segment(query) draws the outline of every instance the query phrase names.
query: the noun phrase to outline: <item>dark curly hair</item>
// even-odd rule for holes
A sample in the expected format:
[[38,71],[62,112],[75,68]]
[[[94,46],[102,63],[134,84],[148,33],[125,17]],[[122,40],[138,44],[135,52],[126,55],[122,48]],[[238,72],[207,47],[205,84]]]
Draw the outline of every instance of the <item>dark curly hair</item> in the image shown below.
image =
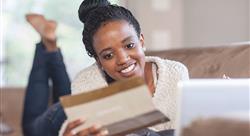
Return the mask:
[[126,21],[133,26],[136,31],[138,37],[140,36],[141,30],[140,26],[137,20],[129,10],[123,7],[116,5],[111,5],[109,1],[105,0],[84,0],[81,4],[78,11],[79,18],[84,24],[84,29],[82,33],[82,40],[85,46],[85,48],[87,52],[90,57],[96,57],[96,55],[95,51],[93,47],[93,37],[101,25],[110,21],[119,20],[124,20]]

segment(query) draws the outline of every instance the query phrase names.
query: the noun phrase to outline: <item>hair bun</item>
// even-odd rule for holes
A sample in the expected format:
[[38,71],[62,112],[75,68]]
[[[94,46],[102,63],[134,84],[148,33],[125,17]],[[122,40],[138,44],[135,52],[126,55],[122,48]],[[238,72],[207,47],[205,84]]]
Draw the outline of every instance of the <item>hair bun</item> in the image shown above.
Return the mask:
[[78,10],[78,14],[79,18],[81,21],[81,22],[85,23],[85,22],[87,19],[90,12],[98,7],[100,7],[110,5],[110,2],[107,0],[84,0],[81,4]]

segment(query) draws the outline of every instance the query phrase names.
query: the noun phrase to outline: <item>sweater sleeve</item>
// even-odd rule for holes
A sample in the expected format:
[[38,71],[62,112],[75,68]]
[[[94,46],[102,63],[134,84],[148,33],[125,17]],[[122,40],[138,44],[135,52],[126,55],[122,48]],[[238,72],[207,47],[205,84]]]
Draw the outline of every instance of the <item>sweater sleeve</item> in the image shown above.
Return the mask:
[[79,72],[72,82],[71,87],[72,94],[77,94],[83,92],[85,92],[97,89],[102,87],[107,86],[107,83],[101,72],[98,67],[96,63],[94,63],[94,64],[90,66]]
[[170,60],[162,60],[157,62],[159,69],[158,68],[159,76],[158,81],[154,97],[153,96],[153,101],[156,107],[157,108],[167,116],[170,120],[169,122],[159,125],[153,127],[156,131],[168,129],[175,129],[176,127],[176,119],[178,110],[178,99],[179,95],[178,88],[178,81],[189,80],[188,71],[185,65],[179,62]]
[[176,72],[180,74],[180,79],[181,81],[185,80],[189,80],[189,73],[187,67],[183,64],[179,62],[176,62],[176,66],[175,64],[176,70],[179,72]]

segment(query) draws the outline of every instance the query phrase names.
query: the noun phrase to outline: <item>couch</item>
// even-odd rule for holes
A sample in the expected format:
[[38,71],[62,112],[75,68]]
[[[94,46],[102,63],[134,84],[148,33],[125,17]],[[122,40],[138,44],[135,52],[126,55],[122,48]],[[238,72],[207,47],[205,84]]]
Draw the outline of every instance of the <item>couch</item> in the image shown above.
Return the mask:
[[[250,78],[250,43],[245,43],[241,44],[234,44],[222,46],[213,47],[195,48],[187,48],[153,52],[146,52],[147,55],[152,55],[160,57],[179,61],[185,64],[189,70],[190,78],[222,78],[223,74],[232,78]],[[24,96],[25,88],[1,88],[0,94],[1,102],[1,111],[2,115],[1,120],[8,123],[14,130],[9,136],[21,136],[21,130],[20,126],[22,111]]]
[[250,43],[246,43],[242,44],[234,44],[215,47],[197,48],[179,49],[163,51],[151,52],[147,52],[147,55],[158,56],[162,58],[166,58],[172,60],[176,60],[181,62],[186,65],[189,71],[190,78],[222,78],[223,74],[232,78],[249,78],[250,76]]

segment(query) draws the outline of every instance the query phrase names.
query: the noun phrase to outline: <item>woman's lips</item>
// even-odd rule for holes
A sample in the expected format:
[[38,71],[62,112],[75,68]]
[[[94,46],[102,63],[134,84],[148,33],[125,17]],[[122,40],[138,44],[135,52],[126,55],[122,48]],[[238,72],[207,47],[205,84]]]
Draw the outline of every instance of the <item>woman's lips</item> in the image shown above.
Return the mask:
[[126,77],[130,76],[133,72],[136,66],[136,63],[134,63],[132,64],[120,71],[120,74],[125,77]]

